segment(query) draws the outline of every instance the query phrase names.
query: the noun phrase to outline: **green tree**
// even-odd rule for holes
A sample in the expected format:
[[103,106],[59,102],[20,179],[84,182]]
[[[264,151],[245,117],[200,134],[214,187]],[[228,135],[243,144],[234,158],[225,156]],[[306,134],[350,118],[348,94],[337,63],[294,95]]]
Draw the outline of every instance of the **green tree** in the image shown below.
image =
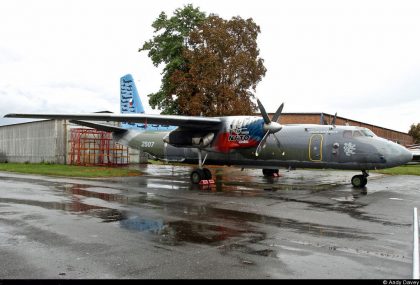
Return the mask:
[[239,17],[235,17],[230,20],[225,20],[213,14],[207,17],[197,9],[190,5],[177,10],[169,20],[163,11],[153,25],[155,33],[162,32],[151,40],[145,43],[139,51],[149,51],[149,55],[156,66],[165,62],[161,87],[158,92],[149,95],[149,102],[152,107],[162,109],[164,114],[175,114],[196,115],[203,114],[208,116],[250,114],[256,110],[256,105],[252,101],[257,84],[265,74],[266,70],[259,55],[256,40],[261,29],[250,19],[245,20]]
[[156,67],[163,63],[165,66],[162,73],[163,77],[161,86],[159,91],[148,95],[150,105],[153,109],[158,108],[163,110],[162,114],[179,114],[180,112],[178,103],[176,99],[172,97],[175,87],[170,80],[175,70],[185,70],[187,65],[183,56],[183,50],[188,44],[190,32],[206,19],[206,14],[190,4],[185,6],[181,9],[179,8],[175,10],[174,15],[170,19],[163,11],[152,25],[155,35],[152,40],[145,42],[138,52],[148,51],[148,55]]
[[420,143],[420,123],[417,123],[417,125],[413,124],[412,124],[408,133],[409,135],[413,137],[414,143]]
[[265,74],[266,70],[263,64],[263,60],[259,57],[259,51],[256,40],[260,29],[251,19],[245,20],[239,17],[235,17],[230,20],[225,20],[215,15],[210,15],[205,21],[190,33],[190,41],[183,54],[188,68],[176,70],[171,78],[178,101],[179,107],[183,114],[196,115],[203,114],[209,116],[234,115],[248,115],[254,113],[258,107],[252,101],[257,84]]

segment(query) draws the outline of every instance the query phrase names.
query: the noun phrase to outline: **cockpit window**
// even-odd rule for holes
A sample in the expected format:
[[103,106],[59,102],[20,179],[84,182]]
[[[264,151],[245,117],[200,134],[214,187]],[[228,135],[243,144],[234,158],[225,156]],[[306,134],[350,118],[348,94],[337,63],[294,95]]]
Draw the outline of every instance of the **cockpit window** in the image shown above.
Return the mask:
[[346,138],[352,138],[352,131],[347,131],[349,130],[345,131],[344,130],[343,137]]
[[359,137],[364,135],[359,131],[354,131],[353,133],[353,137]]
[[370,137],[374,137],[376,136],[371,130],[367,129],[362,129],[361,132],[366,136]]
[[353,130],[355,131],[347,130],[343,132],[343,137],[345,138],[362,137],[362,136],[367,137],[374,137],[376,136],[373,132],[368,129],[361,129],[357,130]]

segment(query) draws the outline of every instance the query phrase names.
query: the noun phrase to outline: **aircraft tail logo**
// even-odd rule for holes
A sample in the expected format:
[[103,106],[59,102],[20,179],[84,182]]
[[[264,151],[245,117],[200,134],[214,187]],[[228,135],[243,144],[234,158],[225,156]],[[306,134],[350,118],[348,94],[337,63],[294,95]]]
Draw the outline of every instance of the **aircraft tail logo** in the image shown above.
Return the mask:
[[133,78],[131,74],[127,74],[120,78],[120,110],[121,114],[134,113],[145,113],[142,102],[141,101]]
[[[131,74],[127,74],[120,78],[120,113],[123,114],[138,113],[142,114],[145,113],[144,108],[139,96],[134,80]],[[126,128],[138,128],[145,129],[147,125],[143,124],[139,124],[123,122],[121,125]]]

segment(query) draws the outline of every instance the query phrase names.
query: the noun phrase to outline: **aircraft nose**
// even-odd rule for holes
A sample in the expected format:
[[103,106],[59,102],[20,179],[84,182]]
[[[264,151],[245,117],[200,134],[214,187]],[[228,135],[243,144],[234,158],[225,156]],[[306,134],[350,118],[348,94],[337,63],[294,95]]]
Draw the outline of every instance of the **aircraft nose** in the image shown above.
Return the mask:
[[413,156],[412,152],[411,152],[407,149],[404,147],[403,148],[403,152],[402,157],[403,155],[403,161],[404,159],[405,163],[407,163],[413,160]]
[[389,162],[393,165],[397,166],[398,165],[402,165],[407,163],[411,161],[413,157],[412,153],[404,147],[400,145],[396,145],[396,143],[392,149],[392,151],[391,158]]

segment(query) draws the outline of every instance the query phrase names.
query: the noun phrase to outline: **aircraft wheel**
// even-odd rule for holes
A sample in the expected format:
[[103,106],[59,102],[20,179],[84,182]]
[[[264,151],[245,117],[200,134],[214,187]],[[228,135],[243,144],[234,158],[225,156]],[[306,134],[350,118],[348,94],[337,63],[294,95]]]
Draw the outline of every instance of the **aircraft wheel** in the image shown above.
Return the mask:
[[277,174],[277,175],[279,174],[279,170],[277,169],[263,169],[262,171],[264,176],[267,177],[271,177],[275,175],[273,174]]
[[191,178],[191,182],[194,184],[199,184],[200,181],[204,179],[205,179],[205,174],[203,170],[201,169],[197,169],[193,171],[192,172],[190,178]]
[[356,175],[352,178],[351,182],[353,186],[357,188],[361,188],[365,186],[366,186],[367,182],[367,178],[362,175]]
[[363,180],[362,187],[365,187],[366,186],[368,181],[367,178],[368,177],[363,176]]
[[204,174],[204,179],[208,180],[212,179],[212,175],[211,171],[207,168],[204,168],[202,169]]

